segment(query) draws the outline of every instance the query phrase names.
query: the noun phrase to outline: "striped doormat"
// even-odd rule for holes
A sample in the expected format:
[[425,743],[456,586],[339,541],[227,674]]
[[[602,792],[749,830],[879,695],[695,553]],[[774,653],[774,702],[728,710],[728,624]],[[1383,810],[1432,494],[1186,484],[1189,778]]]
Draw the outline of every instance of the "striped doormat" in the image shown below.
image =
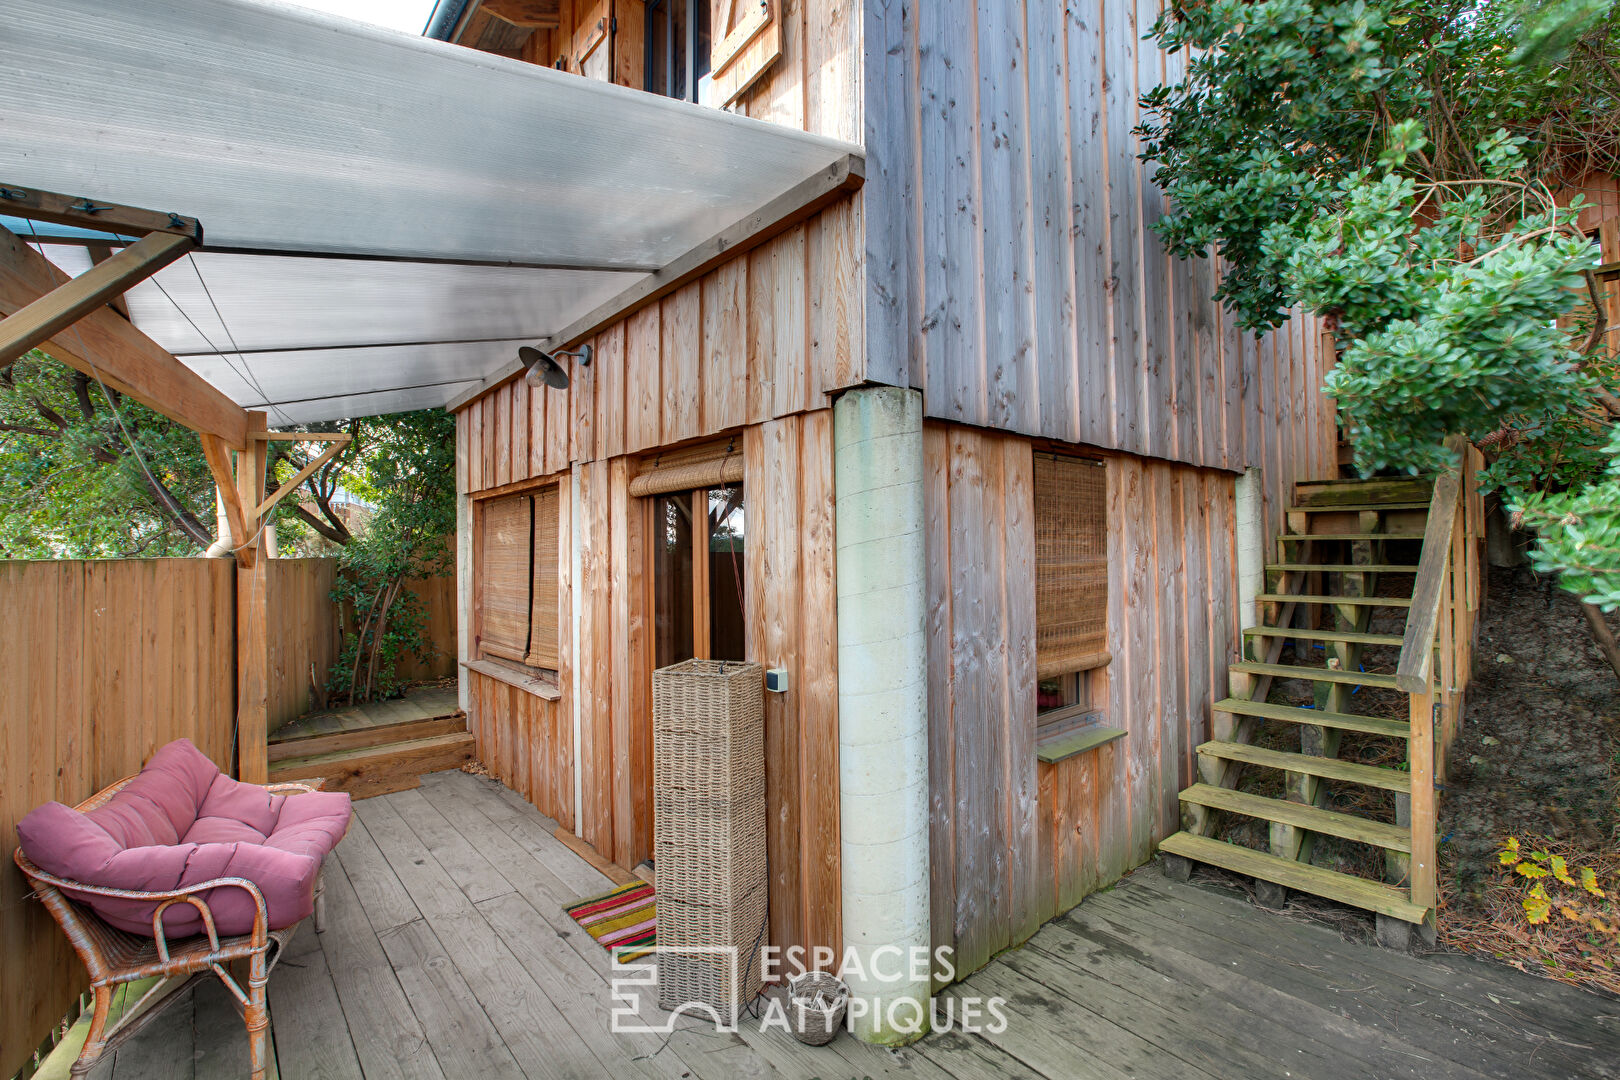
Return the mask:
[[619,963],[625,963],[649,955],[656,943],[656,911],[654,887],[646,882],[635,880],[608,893],[581,901],[565,908],[566,912],[605,948],[614,953]]

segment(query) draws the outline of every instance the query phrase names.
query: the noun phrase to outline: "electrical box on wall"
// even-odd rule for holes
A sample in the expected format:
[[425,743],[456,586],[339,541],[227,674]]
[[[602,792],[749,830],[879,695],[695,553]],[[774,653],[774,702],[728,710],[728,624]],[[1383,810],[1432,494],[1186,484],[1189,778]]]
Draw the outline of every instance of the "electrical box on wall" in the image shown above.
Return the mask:
[[785,693],[788,689],[788,673],[787,669],[778,668],[766,669],[765,676],[765,687],[767,691],[775,693]]

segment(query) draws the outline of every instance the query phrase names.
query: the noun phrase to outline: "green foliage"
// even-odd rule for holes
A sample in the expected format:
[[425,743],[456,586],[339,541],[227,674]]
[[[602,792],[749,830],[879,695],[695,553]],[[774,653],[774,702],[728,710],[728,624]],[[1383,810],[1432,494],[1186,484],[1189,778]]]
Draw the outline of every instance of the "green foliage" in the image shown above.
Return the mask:
[[352,614],[339,657],[328,678],[328,690],[353,702],[389,696],[401,689],[394,665],[409,653],[427,660],[424,617],[406,582],[447,573],[454,563],[450,539],[455,529],[455,419],[443,410],[430,410],[363,422],[360,433],[369,448],[363,463],[347,478],[350,490],[376,507],[370,528],[343,547],[333,597]]
[[[1486,185],[1466,185],[1460,195],[1419,211],[1418,183],[1408,177],[1359,170],[1339,183],[1333,212],[1321,212],[1296,233],[1275,229],[1268,234],[1304,306],[1334,318],[1347,346],[1325,387],[1338,400],[1363,470],[1435,471],[1453,463],[1442,445],[1448,435],[1461,432],[1478,441],[1506,425],[1544,425],[1581,408],[1591,392],[1568,333],[1556,323],[1581,303],[1582,271],[1596,267],[1595,249],[1572,228],[1573,212],[1548,207],[1541,212],[1502,214]],[[1513,162],[1511,145],[1481,143],[1482,159],[1495,151]]]
[[1620,408],[1614,360],[1592,331],[1595,248],[1575,227],[1578,200],[1558,207],[1552,193],[1594,171],[1620,174],[1620,44],[1612,1],[1397,0],[1217,0],[1172,6],[1154,29],[1163,47],[1189,52],[1184,81],[1146,95],[1150,118],[1139,131],[1173,210],[1154,226],[1169,249],[1182,257],[1222,256],[1220,298],[1253,331],[1281,325],[1297,305],[1328,320],[1344,350],[1324,389],[1337,398],[1362,471],[1431,471],[1450,464],[1443,440],[1463,433],[1495,458],[1485,480],[1543,534],[1537,565],[1564,573],[1564,585],[1609,606],[1620,605],[1620,442],[1610,438]]
[[115,397],[120,417],[152,474],[150,479],[130,447],[101,386],[35,350],[0,373],[0,557],[36,559],[196,555],[209,541],[213,518],[213,483],[194,434],[128,398]]
[[1609,612],[1620,606],[1620,431],[1615,431],[1602,451],[1608,463],[1604,472],[1594,480],[1558,493],[1532,492],[1517,507],[1523,521],[1538,532],[1539,542],[1531,555],[1537,570],[1559,573],[1561,586]]

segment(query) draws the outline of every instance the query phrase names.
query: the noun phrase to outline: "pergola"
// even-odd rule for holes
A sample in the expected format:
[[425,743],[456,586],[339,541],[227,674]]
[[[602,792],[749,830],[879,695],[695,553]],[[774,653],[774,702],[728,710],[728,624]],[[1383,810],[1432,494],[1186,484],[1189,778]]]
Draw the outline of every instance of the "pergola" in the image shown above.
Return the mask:
[[0,60],[0,340],[0,365],[38,347],[197,431],[227,505],[237,557],[241,776],[263,778],[264,632],[257,543],[265,513],[293,484],[265,497],[263,452],[279,426],[448,405],[516,372],[520,345],[560,349],[804,219],[863,180],[859,147],[703,107],[295,8],[243,0],[4,0],[7,45]]

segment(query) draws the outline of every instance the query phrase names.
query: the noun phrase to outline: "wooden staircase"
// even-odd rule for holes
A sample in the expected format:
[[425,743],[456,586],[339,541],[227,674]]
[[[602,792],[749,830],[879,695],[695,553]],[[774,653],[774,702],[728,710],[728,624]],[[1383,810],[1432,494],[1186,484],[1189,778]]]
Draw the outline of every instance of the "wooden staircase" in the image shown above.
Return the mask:
[[[1413,930],[1431,935],[1435,912],[1435,790],[1462,709],[1477,606],[1483,506],[1461,468],[1432,479],[1341,480],[1299,484],[1277,547],[1282,560],[1267,566],[1260,624],[1244,630],[1244,659],[1230,665],[1230,696],[1214,703],[1210,740],[1197,748],[1199,781],[1181,793],[1183,829],[1160,844],[1169,873],[1183,878],[1198,861],[1255,878],[1260,902],[1280,907],[1289,888],[1376,912],[1381,941],[1404,946]],[[1363,846],[1356,874],[1312,863],[1322,837]],[[1219,838],[1232,816],[1266,823],[1265,850]],[[1311,701],[1276,701],[1285,679],[1311,686]],[[1458,443],[1469,478],[1480,465],[1476,450]],[[1363,761],[1341,755],[1353,746]]]
[[325,780],[325,790],[347,791],[356,799],[419,787],[421,774],[457,768],[473,758],[473,736],[468,732],[464,713],[457,712],[451,715],[275,741],[269,744],[269,778],[271,782],[319,777]]

